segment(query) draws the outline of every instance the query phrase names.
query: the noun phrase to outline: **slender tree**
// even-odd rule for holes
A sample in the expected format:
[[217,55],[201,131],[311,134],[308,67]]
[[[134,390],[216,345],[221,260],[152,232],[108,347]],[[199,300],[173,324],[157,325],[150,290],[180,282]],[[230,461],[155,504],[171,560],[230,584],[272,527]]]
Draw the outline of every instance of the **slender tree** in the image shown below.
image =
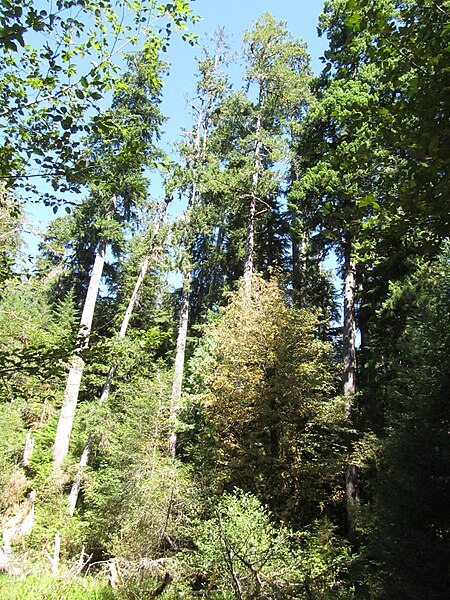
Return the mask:
[[[139,273],[122,320],[121,326],[118,335],[119,340],[124,339],[134,310],[139,297],[139,293],[150,265],[158,257],[157,246],[157,239],[165,213],[165,205],[163,210],[155,216],[155,221],[148,247],[144,256],[141,261]],[[87,466],[95,441],[94,435],[90,433],[80,458],[76,475],[70,492],[68,501],[69,509],[69,515],[73,515],[80,491],[81,487],[83,469]],[[101,405],[107,402],[117,367],[117,363],[113,363],[110,368],[103,387],[99,400],[99,404]]]
[[196,233],[201,222],[201,212],[204,206],[203,200],[205,173],[207,169],[207,158],[208,138],[212,124],[211,116],[226,87],[226,81],[219,69],[225,58],[223,51],[224,39],[223,31],[218,33],[216,40],[215,52],[213,56],[205,48],[205,59],[199,61],[200,78],[197,88],[199,96],[198,106],[194,106],[197,116],[196,125],[186,144],[181,150],[187,169],[182,172],[178,168],[170,185],[187,194],[187,206],[182,229],[182,245],[184,249],[183,282],[179,315],[179,321],[169,419],[169,454],[175,457],[177,436],[176,431],[177,416],[180,408],[189,318],[193,259],[193,249]]
[[[320,208],[311,224],[322,227],[342,258],[344,283],[343,334],[344,391],[349,419],[360,428],[375,426],[375,422],[369,423],[365,418],[380,411],[367,405],[359,410],[358,422],[355,422],[356,363],[355,328],[359,321],[366,364],[379,364],[377,357],[368,358],[373,341],[368,323],[376,310],[373,300],[377,294],[380,302],[388,289],[388,277],[394,275],[393,258],[397,259],[397,276],[401,276],[403,257],[402,246],[429,253],[449,222],[446,218],[435,224],[446,172],[446,162],[439,151],[441,137],[446,135],[444,125],[436,139],[436,159],[428,163],[420,159],[427,151],[418,140],[430,139],[427,119],[433,114],[438,121],[442,114],[433,99],[436,84],[428,52],[418,55],[417,48],[424,47],[424,27],[433,18],[440,32],[446,15],[432,3],[425,9],[417,2],[372,2],[370,7],[359,2],[332,0],[326,3],[319,28],[331,41],[326,56],[329,62],[322,75],[322,86],[317,103],[310,109],[303,144],[307,154],[310,162],[300,186],[316,197],[316,205]],[[356,515],[360,494],[356,467],[350,459],[346,477],[350,533],[354,533],[358,525]],[[438,63],[442,58],[441,37],[432,35]],[[365,301],[357,313],[358,289]],[[443,90],[449,90],[445,77],[440,82]],[[418,77],[429,84],[418,84]]]
[[[286,140],[294,104],[303,105],[308,95],[309,61],[305,46],[302,42],[291,38],[284,22],[278,22],[267,12],[253,24],[253,28],[244,35],[245,81],[245,91],[239,91],[223,103],[216,133],[216,144],[222,155],[221,159],[224,166],[224,187],[228,195],[227,237],[231,238],[231,227],[235,227],[244,240],[240,244],[238,257],[242,265],[241,269],[248,292],[255,267],[267,275],[272,267],[284,267],[287,241],[281,205],[281,195],[282,173],[278,165],[288,163]],[[242,232],[242,222],[246,224]],[[234,241],[229,246],[234,247]]]
[[76,352],[72,360],[67,379],[63,402],[56,431],[53,449],[53,457],[55,469],[59,470],[67,456],[71,434],[84,366],[84,360],[80,355],[88,346],[96,302],[104,265],[107,243],[102,242],[96,255],[84,304],[77,339]]
[[[307,226],[322,243],[325,251],[333,247],[342,261],[342,275],[344,289],[342,343],[343,369],[343,390],[348,421],[353,422],[356,391],[356,341],[357,259],[362,260],[357,250],[363,244],[367,231],[360,225],[371,218],[374,223],[380,205],[372,192],[372,187],[376,161],[376,152],[372,163],[368,160],[365,134],[367,126],[357,114],[349,111],[348,106],[357,102],[363,107],[370,96],[370,82],[361,77],[346,81],[336,77],[327,84],[317,100],[312,102],[303,127],[299,149],[304,176],[293,188],[291,199],[308,218]],[[346,486],[349,530],[354,536],[360,495],[355,466],[350,458],[346,476]]]
[[[152,166],[158,155],[154,145],[154,138],[158,133],[162,119],[157,106],[161,89],[161,80],[157,72],[161,66],[156,60],[151,65],[143,54],[129,58],[130,73],[125,74],[117,86],[112,106],[107,117],[115,120],[114,130],[107,129],[105,134],[95,136],[90,139],[89,156],[93,166],[91,178],[91,195],[87,202],[97,210],[103,208],[103,214],[98,214],[94,225],[97,229],[98,249],[84,303],[75,355],[70,369],[53,448],[54,468],[59,471],[67,455],[84,365],[81,353],[87,346],[105,258],[108,240],[116,249],[122,235],[121,226],[135,218],[137,206],[146,198],[146,180],[142,173],[144,166]],[[108,198],[113,199],[108,206]]]

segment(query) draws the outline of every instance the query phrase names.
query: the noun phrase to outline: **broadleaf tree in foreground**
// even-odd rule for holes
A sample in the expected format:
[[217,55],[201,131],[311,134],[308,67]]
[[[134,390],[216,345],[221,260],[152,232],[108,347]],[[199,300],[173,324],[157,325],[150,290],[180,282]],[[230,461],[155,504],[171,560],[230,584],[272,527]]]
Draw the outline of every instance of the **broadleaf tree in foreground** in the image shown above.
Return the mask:
[[[89,167],[78,137],[102,126],[98,107],[99,101],[112,90],[119,73],[119,62],[124,51],[130,51],[136,44],[152,60],[157,52],[169,42],[172,26],[177,30],[183,30],[183,36],[193,43],[195,36],[186,30],[188,25],[195,18],[187,0],[180,0],[175,3],[161,3],[154,0],[141,0],[131,3],[126,0],[118,0],[110,3],[94,0],[67,1],[63,0],[38,2],[26,0],[19,4],[4,2],[0,8],[2,27],[0,41],[0,175],[9,189],[17,185],[32,188],[34,178],[41,177],[50,182],[55,189],[84,185]],[[47,202],[54,203],[58,201],[47,194]]]

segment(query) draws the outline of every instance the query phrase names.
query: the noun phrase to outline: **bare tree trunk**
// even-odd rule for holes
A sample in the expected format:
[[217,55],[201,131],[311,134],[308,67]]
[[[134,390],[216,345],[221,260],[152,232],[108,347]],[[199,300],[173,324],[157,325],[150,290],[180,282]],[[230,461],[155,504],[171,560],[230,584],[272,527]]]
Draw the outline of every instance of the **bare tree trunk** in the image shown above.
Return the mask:
[[[186,342],[190,308],[191,276],[190,270],[183,270],[183,286],[180,311],[174,370],[174,374],[169,412],[169,426],[168,445],[169,455],[175,458],[177,441],[176,422],[180,406],[184,369]],[[209,98],[206,102],[203,97],[199,110],[194,141],[194,151],[190,162],[193,173],[193,180],[188,201],[188,208],[194,207],[197,202],[198,187],[197,174],[198,164],[206,150],[207,134],[205,123],[208,117]],[[189,235],[188,233],[185,241],[186,247],[190,248]],[[217,64],[218,57],[216,53],[215,68]],[[189,258],[192,258],[192,251],[189,251]],[[188,226],[191,230],[192,226],[189,220]],[[202,129],[203,131],[203,144],[202,141]]]
[[258,114],[255,133],[256,137],[254,152],[254,170],[252,176],[252,190],[248,213],[246,239],[246,245],[244,265],[244,281],[245,289],[248,294],[251,290],[251,284],[253,273],[254,240],[255,234],[255,221],[257,196],[259,177],[260,165],[261,143],[260,139],[261,125],[261,116]]
[[[250,294],[253,271],[254,240],[254,238],[256,206],[256,196],[252,194],[249,207],[247,224],[246,241],[246,248],[244,264],[244,283],[246,292]],[[257,175],[253,177],[257,180]]]
[[[187,334],[189,317],[192,273],[189,269],[183,268],[183,287],[180,310],[179,325],[177,340],[173,382],[169,412],[169,430],[168,449],[170,457],[175,457],[176,453],[177,437],[176,426],[177,418],[180,407],[184,369]],[[195,132],[193,153],[189,162],[193,177],[188,202],[188,208],[196,207],[199,202],[199,191],[198,168],[206,155],[208,135],[208,125],[213,97],[212,98],[213,89],[209,88],[201,99]],[[211,77],[211,81],[215,81],[216,72],[219,61],[220,42],[216,49]],[[186,236],[185,245],[189,250],[189,259],[192,259],[193,252],[190,238],[192,233],[192,226],[189,222],[189,232]]]
[[184,368],[189,312],[191,275],[188,271],[183,274],[183,288],[179,320],[179,327],[177,341],[173,384],[172,389],[169,418],[169,453],[173,458],[176,453],[177,434],[176,431],[176,421],[180,406]]
[[[82,475],[83,468],[87,466],[92,449],[94,445],[94,436],[90,433],[88,439],[79,462],[78,469],[69,496],[69,515],[73,515],[81,487]],[[132,295],[128,304],[121,327],[119,334],[120,339],[124,338],[138,295],[139,290],[148,269],[150,259],[147,255],[141,265],[140,272]],[[103,387],[99,402],[100,405],[107,401],[117,365],[112,364]]]
[[344,311],[343,346],[344,372],[343,385],[344,395],[348,397],[348,401],[346,405],[347,416],[351,418],[352,398],[356,392],[356,351],[355,340],[356,332],[355,309],[356,275],[356,267],[355,262],[351,256],[352,248],[351,241],[347,241],[344,253]]
[[[138,296],[140,288],[145,278],[150,262],[150,257],[148,254],[144,259],[141,264],[140,272],[136,281],[134,289],[129,301],[121,326],[118,337],[120,339],[124,339]],[[101,404],[105,403],[108,399],[111,386],[117,365],[112,363],[102,391],[99,402]]]
[[68,503],[69,512],[70,516],[73,516],[81,487],[83,469],[87,466],[89,460],[90,454],[94,445],[94,436],[90,433],[79,462],[78,466],[77,473],[73,482],[69,496]]
[[222,248],[222,246],[224,235],[224,229],[222,225],[218,229],[215,248],[214,255],[214,260],[210,282],[209,286],[208,297],[208,303],[210,310],[213,305],[213,296],[216,284],[218,267],[218,262]]
[[[356,334],[355,303],[356,281],[356,265],[352,255],[352,238],[347,234],[344,250],[344,315],[343,338],[343,361],[344,365],[343,386],[343,391],[345,398],[345,409],[348,420],[352,420],[353,401],[356,393],[356,344],[355,340]],[[355,537],[357,515],[360,502],[359,493],[359,485],[357,467],[349,460],[346,471],[346,494],[348,525],[350,537]]]
[[[94,445],[94,436],[90,433],[78,465],[77,473],[73,482],[68,502],[69,508],[69,515],[73,515],[81,487],[82,477],[82,471],[88,464],[90,455]],[[144,280],[150,264],[150,251],[145,257],[141,264],[141,268],[126,310],[124,316],[119,333],[119,339],[125,338],[126,333],[134,308],[136,304],[141,286]],[[103,387],[99,402],[100,405],[107,401],[117,365],[112,364]],[[164,217],[164,211],[160,218],[156,223],[153,238],[152,247],[158,233]]]
[[105,260],[106,248],[106,242],[102,242],[96,256],[83,309],[78,336],[77,348],[73,357],[66,385],[63,403],[57,427],[53,449],[54,468],[59,471],[68,453],[69,444],[84,366],[84,362],[79,353],[88,346],[96,302]]
[[30,464],[30,460],[33,452],[35,441],[33,436],[31,430],[28,430],[23,454],[23,465],[28,468]]
[[54,539],[54,552],[52,557],[46,549],[45,553],[52,567],[52,573],[54,577],[57,577],[59,573],[59,566],[60,550],[61,540],[59,532],[56,532]]

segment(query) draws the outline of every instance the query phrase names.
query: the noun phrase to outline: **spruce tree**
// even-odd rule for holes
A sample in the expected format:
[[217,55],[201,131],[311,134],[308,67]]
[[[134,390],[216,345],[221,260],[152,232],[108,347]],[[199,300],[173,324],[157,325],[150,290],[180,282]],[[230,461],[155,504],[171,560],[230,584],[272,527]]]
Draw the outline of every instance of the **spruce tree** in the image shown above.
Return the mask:
[[[67,455],[84,365],[84,360],[80,354],[87,348],[108,242],[116,252],[123,240],[125,226],[136,218],[139,205],[146,201],[146,179],[143,173],[144,166],[153,166],[160,153],[155,148],[154,144],[162,119],[158,107],[161,92],[160,65],[154,56],[153,64],[148,62],[148,56],[138,54],[128,59],[130,70],[117,85],[111,109],[107,113],[108,120],[113,122],[112,129],[105,125],[103,131],[99,127],[96,134],[89,139],[88,155],[92,165],[90,183],[91,194],[82,207],[87,208],[92,217],[91,226],[94,231],[85,228],[81,235],[97,250],[84,303],[74,358],[70,369],[53,448],[55,470],[59,472]],[[78,247],[83,247],[78,239]]]
[[224,39],[223,31],[216,36],[214,56],[205,48],[205,60],[199,60],[198,104],[195,108],[196,116],[196,124],[194,129],[187,137],[187,143],[181,146],[181,152],[184,163],[183,167],[177,166],[168,187],[172,193],[175,189],[181,195],[186,195],[187,203],[185,214],[178,229],[181,245],[181,268],[183,280],[179,313],[179,322],[175,357],[174,374],[171,398],[169,422],[169,454],[174,458],[176,451],[176,425],[181,399],[190,308],[192,274],[194,267],[194,247],[198,238],[211,229],[211,225],[204,219],[205,203],[205,190],[208,186],[209,168],[208,143],[212,124],[212,115],[226,88],[226,80],[220,70],[225,58],[223,51]]

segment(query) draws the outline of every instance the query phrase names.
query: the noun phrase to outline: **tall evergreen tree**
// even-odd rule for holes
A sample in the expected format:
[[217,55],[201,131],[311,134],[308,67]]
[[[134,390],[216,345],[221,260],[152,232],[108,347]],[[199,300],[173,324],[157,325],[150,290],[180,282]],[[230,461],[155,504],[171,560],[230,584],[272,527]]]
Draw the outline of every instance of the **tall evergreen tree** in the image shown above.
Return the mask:
[[[389,367],[385,361],[380,370],[380,356],[391,355],[385,339],[377,353],[376,331],[386,330],[377,315],[377,302],[381,303],[388,293],[389,279],[402,279],[408,268],[407,253],[431,255],[438,250],[443,231],[447,229],[447,217],[433,223],[445,204],[439,205],[442,187],[446,179],[444,162],[436,157],[441,169],[439,177],[434,176],[434,161],[423,165],[418,155],[431,148],[417,150],[410,127],[416,127],[428,139],[428,129],[417,105],[410,100],[423,88],[417,85],[417,73],[422,70],[430,78],[432,67],[427,54],[409,64],[400,58],[398,48],[414,56],[410,39],[423,40],[423,26],[434,9],[425,17],[418,3],[374,2],[368,5],[348,0],[326,2],[320,28],[330,39],[330,49],[325,53],[329,62],[321,77],[318,98],[311,105],[302,130],[300,149],[303,177],[293,191],[294,204],[297,189],[297,206],[310,205],[310,227],[324,237],[326,245],[334,247],[342,260],[344,285],[343,332],[344,393],[347,397],[348,417],[361,430],[380,427],[383,409],[376,381]],[[360,490],[356,465],[350,462],[347,474],[347,488],[350,532],[354,532],[357,522],[352,516],[358,508]],[[356,346],[355,330],[358,322],[360,328],[364,366],[360,370],[361,403],[356,402]],[[429,111],[439,118],[437,104]],[[441,47],[438,51],[438,62],[446,52]],[[402,326],[397,319],[397,335],[401,335]],[[410,183],[413,179],[415,189],[413,202]],[[439,42],[432,45],[437,49],[443,40],[438,33]],[[437,25],[442,22],[442,12],[436,19]]]
[[[381,566],[381,598],[392,599],[400,595],[413,599],[425,597],[440,599],[446,597],[449,584],[449,575],[445,568],[449,555],[449,530],[450,518],[449,503],[450,451],[448,441],[448,427],[450,420],[448,393],[450,377],[447,358],[450,340],[448,324],[450,306],[448,290],[449,278],[448,248],[439,259],[434,261],[412,258],[417,267],[404,277],[403,281],[391,282],[388,296],[379,308],[380,318],[391,322],[394,316],[403,323],[401,329],[391,344],[388,363],[384,366],[383,383],[380,389],[384,396],[383,408],[388,427],[383,438],[379,467],[378,481],[375,486],[374,525],[370,546]],[[390,334],[389,329],[385,329],[386,339]]]
[[293,104],[302,105],[308,94],[309,65],[304,43],[291,38],[284,22],[277,22],[271,14],[265,13],[244,36],[244,56],[246,60],[245,82],[248,93],[257,95],[255,100],[235,98],[234,114],[229,117],[235,121],[233,143],[229,158],[228,176],[246,210],[245,250],[243,260],[243,276],[249,291],[254,270],[255,252],[257,247],[257,267],[267,273],[272,267],[284,267],[285,245],[280,200],[281,173],[276,167],[277,163],[287,161],[283,135],[286,130]]
[[199,60],[199,80],[197,88],[199,101],[195,109],[197,116],[195,130],[188,135],[187,144],[183,145],[181,150],[185,165],[175,169],[174,176],[169,184],[171,189],[176,189],[187,197],[187,206],[184,218],[179,231],[181,235],[181,257],[183,278],[174,371],[170,410],[169,452],[171,456],[175,456],[176,448],[176,420],[180,408],[190,307],[191,288],[195,243],[198,238],[212,227],[204,218],[205,202],[205,189],[208,185],[209,168],[208,153],[208,139],[211,128],[211,117],[226,88],[226,81],[220,69],[225,57],[223,52],[224,36],[222,31],[217,35],[214,55],[210,55],[209,51],[205,49],[205,60]]
[[[161,89],[161,80],[158,73],[162,66],[155,60],[150,64],[146,55],[138,54],[129,58],[130,70],[116,86],[113,104],[106,117],[115,124],[104,132],[99,131],[89,140],[88,155],[92,165],[90,183],[91,195],[83,205],[93,212],[92,224],[96,235],[88,238],[88,243],[96,247],[96,256],[84,302],[76,350],[69,372],[64,399],[57,428],[53,450],[55,469],[60,470],[67,455],[84,365],[84,361],[80,353],[87,348],[108,242],[116,250],[123,238],[122,224],[129,223],[136,215],[138,205],[146,200],[146,179],[143,173],[144,167],[153,166],[159,154],[154,145],[162,119],[158,107]],[[94,233],[84,230],[84,235]]]

